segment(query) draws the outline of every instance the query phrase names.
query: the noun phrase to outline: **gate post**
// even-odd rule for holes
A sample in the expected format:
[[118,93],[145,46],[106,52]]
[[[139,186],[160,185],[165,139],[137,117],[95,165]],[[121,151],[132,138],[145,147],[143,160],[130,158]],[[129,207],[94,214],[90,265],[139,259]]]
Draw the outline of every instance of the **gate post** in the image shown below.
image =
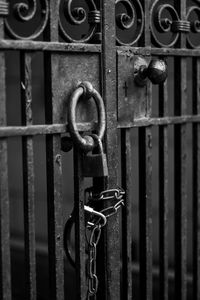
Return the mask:
[[[115,17],[115,0],[106,0],[102,2],[102,68],[103,90],[103,100],[105,98],[107,126],[106,142],[109,176],[107,184],[111,188],[118,183],[118,164],[119,158],[117,154],[118,152],[118,145],[117,118],[116,88],[116,62]],[[119,216],[115,214],[107,223],[105,235],[105,259],[104,263],[106,267],[105,270],[105,299],[113,300],[116,299],[120,299],[120,247],[119,224]]]

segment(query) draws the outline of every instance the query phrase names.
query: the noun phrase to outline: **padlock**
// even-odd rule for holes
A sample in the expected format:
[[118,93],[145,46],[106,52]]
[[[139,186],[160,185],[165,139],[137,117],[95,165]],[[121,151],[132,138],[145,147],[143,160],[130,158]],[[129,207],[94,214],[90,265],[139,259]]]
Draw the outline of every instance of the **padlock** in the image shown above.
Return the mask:
[[108,175],[108,170],[106,154],[103,151],[103,147],[101,139],[98,138],[98,136],[93,134],[92,136],[97,144],[97,146],[96,146],[98,151],[99,152],[95,153],[90,152],[86,154],[83,154],[82,159],[82,173],[83,177],[107,177]]

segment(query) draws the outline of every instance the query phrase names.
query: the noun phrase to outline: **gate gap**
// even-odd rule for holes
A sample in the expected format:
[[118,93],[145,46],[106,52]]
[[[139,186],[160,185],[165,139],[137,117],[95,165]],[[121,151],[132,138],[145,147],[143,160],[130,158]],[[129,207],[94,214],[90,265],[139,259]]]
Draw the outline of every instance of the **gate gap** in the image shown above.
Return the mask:
[[[194,184],[193,171],[193,125],[189,123],[187,126],[187,148],[188,154],[187,169],[188,167],[187,176],[187,190],[188,194],[187,209],[187,300],[194,298],[193,290],[193,286],[192,282],[193,278],[193,222],[192,214],[193,204],[193,193],[195,193],[193,189]],[[188,110],[188,114],[191,115],[193,114],[193,107],[194,103],[193,94],[193,84],[194,76],[192,65],[192,58],[187,58],[187,93],[188,99],[187,104]]]
[[158,295],[159,289],[159,277],[158,273],[159,267],[159,260],[158,262],[159,254],[159,193],[159,150],[158,145],[159,147],[158,132],[158,127],[152,127],[152,181],[152,233],[153,231],[152,238],[153,260],[153,266],[152,264],[153,270],[153,299]]
[[169,226],[168,231],[168,240],[169,246],[168,250],[169,260],[169,266],[168,264],[169,269],[169,273],[168,277],[169,281],[169,297],[173,297],[174,293],[174,241],[174,162],[174,133],[174,129],[172,125],[168,127],[169,136],[168,134],[168,138],[169,160],[168,166],[169,170],[169,190],[168,188],[169,196],[169,204],[168,221],[169,219],[168,226]]
[[[63,174],[62,178],[63,194],[63,208],[64,226],[72,212],[74,205],[74,165],[73,161],[74,151],[72,150],[69,152],[62,152],[62,170]],[[76,296],[76,291],[75,280],[76,282],[75,273],[75,269],[71,265],[68,259],[64,253],[64,275],[65,291],[65,295],[66,299],[71,298],[69,299],[75,300]],[[74,259],[75,249],[75,237],[74,226],[73,226],[71,235],[70,250],[72,252],[72,256]],[[85,188],[92,186],[92,180],[87,178],[84,182]]]
[[132,227],[132,260],[133,270],[132,274],[133,280],[133,299],[139,299],[139,245],[139,156],[138,149],[139,151],[138,144],[138,130],[139,129],[135,128],[131,130],[132,152],[132,176],[131,174],[133,184],[132,193],[132,199],[133,203],[132,208],[133,209],[132,214],[132,218],[133,222]]
[[24,297],[25,283],[25,264],[24,257],[25,259],[24,244],[24,228],[23,189],[22,159],[22,148],[21,137],[16,137],[14,138],[8,138],[8,180],[10,203],[10,227],[11,249],[11,262],[12,294],[13,298],[19,299]]
[[45,140],[45,136],[35,136],[34,139],[34,162],[35,184],[35,228],[36,250],[36,268],[37,290],[37,295],[38,299],[45,299],[47,291],[49,290],[48,263],[48,250],[47,246],[48,242],[47,214],[47,194],[46,185],[47,187],[46,178],[47,177],[46,170],[46,157]]
[[[169,222],[168,237],[169,247],[168,251],[169,257],[169,297],[174,297],[175,287],[175,281],[174,283],[175,278],[174,274],[175,270],[175,257],[174,236],[175,228],[174,205],[175,201],[174,188],[174,166],[175,162],[174,145],[174,126],[170,125],[168,128],[169,132],[168,136],[169,158],[169,166],[168,164],[169,170],[169,210],[168,214]],[[174,67],[174,58],[168,58],[168,79],[169,77],[168,93],[169,104],[168,106],[169,116],[174,116],[174,102],[179,100],[174,97],[175,92],[174,91],[175,88],[174,83],[175,77],[177,76],[176,71]]]
[[33,121],[33,125],[41,124],[45,124],[45,99],[44,92],[45,87],[44,76],[44,67],[40,67],[44,65],[44,54],[41,52],[35,52],[32,56],[32,99]]
[[6,98],[7,122],[7,126],[20,126],[21,124],[21,102],[20,95],[21,95],[20,91],[21,87],[19,86],[23,83],[20,83],[20,52],[18,51],[7,51],[5,52],[6,64]]

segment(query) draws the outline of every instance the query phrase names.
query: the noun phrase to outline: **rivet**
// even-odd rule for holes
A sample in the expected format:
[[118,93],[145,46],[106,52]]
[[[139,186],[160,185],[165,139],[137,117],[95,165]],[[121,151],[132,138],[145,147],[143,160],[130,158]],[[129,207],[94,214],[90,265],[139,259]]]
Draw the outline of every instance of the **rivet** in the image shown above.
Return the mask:
[[61,155],[59,154],[57,154],[55,158],[56,163],[60,165],[59,166],[61,165]]

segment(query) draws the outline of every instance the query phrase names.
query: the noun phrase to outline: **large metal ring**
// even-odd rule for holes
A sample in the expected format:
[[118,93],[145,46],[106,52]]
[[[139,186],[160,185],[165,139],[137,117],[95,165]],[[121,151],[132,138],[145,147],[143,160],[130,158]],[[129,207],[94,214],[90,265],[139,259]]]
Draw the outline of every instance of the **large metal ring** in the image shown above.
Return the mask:
[[98,122],[96,134],[97,134],[98,138],[102,140],[105,130],[105,110],[104,103],[101,96],[100,95],[93,87],[91,83],[87,82],[82,82],[72,94],[69,102],[68,117],[68,121],[69,131],[73,141],[77,147],[81,148],[83,151],[87,152],[93,150],[96,144],[94,140],[91,136],[85,136],[83,137],[79,134],[76,122],[76,110],[78,101],[81,96],[85,96],[86,101],[87,100],[92,97],[95,101],[97,109],[98,118]]

